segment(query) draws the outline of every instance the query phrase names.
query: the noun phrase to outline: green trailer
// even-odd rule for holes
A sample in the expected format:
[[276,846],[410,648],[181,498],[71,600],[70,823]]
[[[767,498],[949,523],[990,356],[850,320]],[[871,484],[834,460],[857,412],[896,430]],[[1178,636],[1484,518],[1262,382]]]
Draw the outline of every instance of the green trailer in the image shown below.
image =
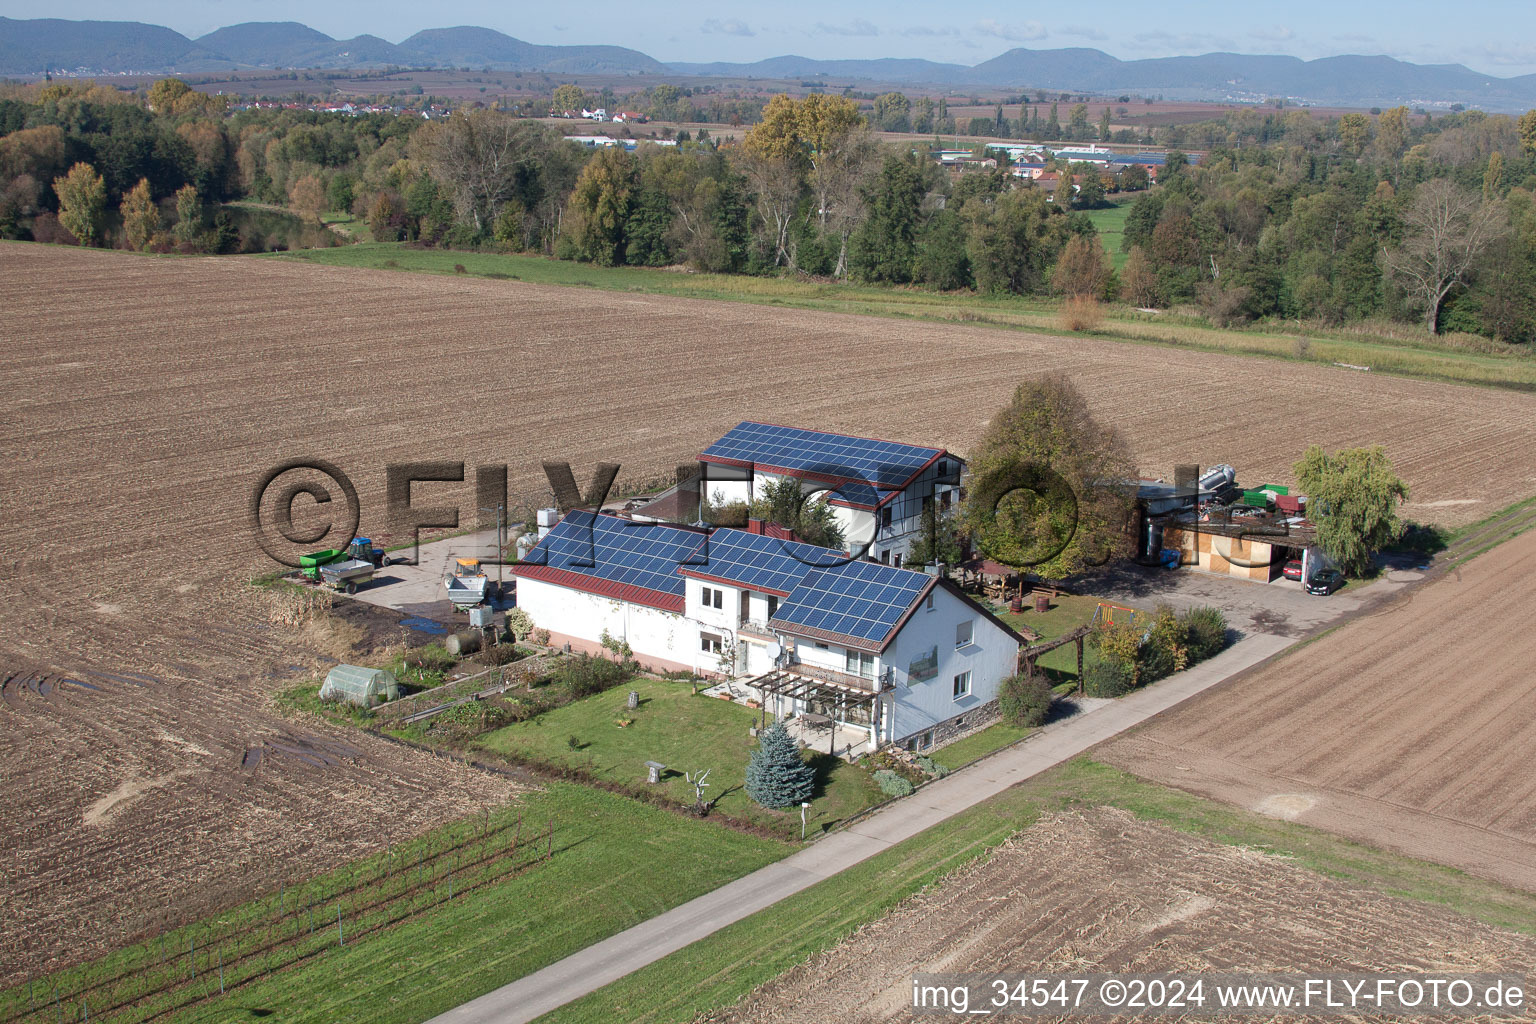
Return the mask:
[[1244,490],[1237,504],[1249,507],[1267,509],[1270,505],[1270,497],[1262,490]]
[[320,577],[319,568],[336,561],[346,556],[347,552],[336,549],[328,549],[301,555],[300,560],[300,570],[303,575],[312,580],[318,581]]

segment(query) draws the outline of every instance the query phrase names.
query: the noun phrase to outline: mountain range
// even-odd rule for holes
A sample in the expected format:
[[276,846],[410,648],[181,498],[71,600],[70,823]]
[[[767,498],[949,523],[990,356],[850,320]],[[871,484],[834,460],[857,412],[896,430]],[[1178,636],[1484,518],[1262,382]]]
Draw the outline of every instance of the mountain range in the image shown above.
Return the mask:
[[0,19],[0,75],[32,75],[48,70],[75,73],[195,73],[262,69],[433,68],[451,67],[575,75],[592,74],[812,80],[824,78],[839,85],[856,81],[910,86],[1034,88],[1083,92],[1158,94],[1177,99],[1256,100],[1277,97],[1337,106],[1466,104],[1496,111],[1536,108],[1536,75],[1500,79],[1457,64],[1418,65],[1383,56],[1336,56],[1307,61],[1290,56],[1223,53],[1123,61],[1094,48],[1014,49],[974,66],[916,59],[826,60],[786,55],[752,63],[663,63],[632,48],[597,45],[552,46],[529,43],[490,29],[469,26],[424,30],[397,44],[366,34],[339,41],[296,22],[244,23],[191,39],[168,28],[133,22]]

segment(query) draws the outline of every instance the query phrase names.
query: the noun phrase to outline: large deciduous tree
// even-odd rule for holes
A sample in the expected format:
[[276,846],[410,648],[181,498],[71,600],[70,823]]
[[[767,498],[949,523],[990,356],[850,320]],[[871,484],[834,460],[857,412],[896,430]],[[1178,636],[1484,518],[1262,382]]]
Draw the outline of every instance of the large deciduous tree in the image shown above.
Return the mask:
[[743,144],[759,168],[753,175],[755,185],[761,177],[776,197],[765,222],[771,222],[782,240],[776,245],[776,258],[787,263],[788,222],[779,223],[783,200],[790,191],[788,178],[807,167],[814,205],[813,212],[822,231],[835,231],[840,241],[835,273],[845,274],[848,239],[856,223],[862,199],[860,185],[878,152],[855,102],[848,98],[816,93],[797,101],[783,93],[772,98],[763,110],[762,120],[748,132]]
[[129,250],[144,251],[160,227],[161,221],[158,208],[151,194],[148,179],[142,179],[123,198],[120,208],[123,224],[124,240]]
[[1506,232],[1508,222],[1501,207],[1442,178],[1420,184],[1403,218],[1406,234],[1400,246],[1384,250],[1384,260],[1393,274],[1423,306],[1424,325],[1431,334],[1438,333],[1441,309],[1451,290],[1464,283],[1485,251]]
[[1156,308],[1165,301],[1158,276],[1151,266],[1141,246],[1133,246],[1130,251],[1120,276],[1120,295],[1125,301],[1138,308]]
[[625,258],[625,231],[638,181],[635,158],[623,148],[615,146],[602,150],[582,170],[569,200],[567,233],[574,243],[580,258],[605,266],[621,264]]
[[194,90],[184,81],[177,78],[167,78],[156,81],[149,89],[147,95],[147,102],[150,110],[159,113],[172,113],[176,102]]
[[479,237],[490,235],[504,206],[515,199],[534,222],[524,225],[529,239],[547,238],[558,220],[559,207],[581,167],[580,151],[546,126],[490,109],[455,113],[446,121],[423,126],[412,139],[412,150],[452,201],[454,214]]
[[1352,156],[1358,156],[1370,142],[1371,134],[1371,122],[1367,115],[1359,113],[1347,113],[1340,118],[1337,128],[1339,140],[1346,153]]
[[1521,115],[1517,123],[1517,133],[1523,151],[1529,156],[1536,156],[1536,108]]
[[565,84],[555,87],[552,96],[552,102],[554,110],[559,113],[569,112],[578,113],[585,107],[587,100],[585,93],[580,87],[574,84]]
[[1046,204],[1042,189],[1016,189],[999,195],[992,204],[966,203],[965,214],[971,223],[967,246],[968,257],[977,287],[982,291],[1027,294],[1039,290],[1045,283],[1047,269],[1056,259],[1065,241],[1067,219],[1056,209]]
[[911,102],[905,94],[898,92],[890,92],[876,97],[873,104],[873,113],[876,123],[880,129],[892,132],[905,132],[911,130]]
[[1051,282],[1054,290],[1065,296],[1104,299],[1111,279],[1111,269],[1107,254],[1096,235],[1076,235],[1067,242],[1052,274]]
[[294,181],[289,190],[289,206],[297,213],[316,223],[320,222],[321,216],[326,210],[327,203],[326,188],[317,174],[306,174]]
[[1008,405],[994,416],[970,462],[972,481],[962,513],[964,528],[983,553],[1003,563],[1032,570],[1046,579],[1060,579],[1103,562],[1128,549],[1127,528],[1134,495],[1128,483],[1136,476],[1127,446],[1115,428],[1094,418],[1082,394],[1064,376],[1052,375],[1020,384]]
[[202,201],[197,189],[194,185],[188,184],[177,190],[175,194],[177,221],[172,230],[177,240],[183,242],[191,242],[201,232],[203,210]]
[[1308,516],[1317,526],[1319,543],[1326,555],[1348,573],[1359,575],[1369,570],[1375,553],[1401,536],[1405,525],[1397,517],[1398,506],[1408,498],[1408,488],[1395,472],[1382,447],[1343,449],[1330,455],[1319,446],[1311,446],[1292,468],[1299,487],[1307,496]]
[[60,202],[59,223],[82,244],[91,245],[99,239],[103,224],[107,193],[104,179],[87,163],[77,161],[65,175],[55,179],[54,188]]

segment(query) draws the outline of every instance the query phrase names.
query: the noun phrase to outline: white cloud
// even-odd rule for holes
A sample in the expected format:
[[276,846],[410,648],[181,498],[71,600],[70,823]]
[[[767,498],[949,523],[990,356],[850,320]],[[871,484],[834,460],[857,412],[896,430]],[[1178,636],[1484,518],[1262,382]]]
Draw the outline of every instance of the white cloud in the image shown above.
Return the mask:
[[1109,38],[1108,34],[1091,26],[1079,26],[1073,25],[1060,30],[1063,35],[1083,38],[1095,41],[1103,41]]
[[1525,43],[1499,46],[1487,45],[1468,48],[1463,51],[1465,58],[1475,63],[1505,67],[1517,67],[1524,68],[1536,65],[1536,44]]
[[958,34],[956,29],[950,26],[940,27],[925,26],[919,25],[899,30],[898,34],[906,36],[923,37],[952,36]]
[[1251,38],[1272,42],[1285,42],[1294,39],[1294,31],[1287,26],[1276,24],[1268,27],[1251,30],[1248,34]]
[[849,36],[875,36],[879,34],[879,27],[864,19],[855,19],[845,24],[829,24],[821,21],[816,24],[816,29],[819,33]]
[[754,29],[739,19],[731,18],[729,19],[709,19],[703,22],[701,29],[705,34],[721,34],[750,37],[755,35]]
[[1039,21],[1029,21],[1019,24],[1004,24],[992,19],[985,19],[975,25],[974,30],[977,34],[995,37],[1008,41],[1018,42],[1039,40],[1048,37],[1048,32]]
[[1333,36],[1333,38],[1336,42],[1373,44],[1377,41],[1373,36],[1361,33],[1344,33]]
[[1132,38],[1132,44],[1134,48],[1145,50],[1178,51],[1184,52],[1195,51],[1209,51],[1213,49],[1231,49],[1232,45],[1230,41],[1221,37],[1199,33],[1175,33],[1162,30],[1154,30],[1135,34]]

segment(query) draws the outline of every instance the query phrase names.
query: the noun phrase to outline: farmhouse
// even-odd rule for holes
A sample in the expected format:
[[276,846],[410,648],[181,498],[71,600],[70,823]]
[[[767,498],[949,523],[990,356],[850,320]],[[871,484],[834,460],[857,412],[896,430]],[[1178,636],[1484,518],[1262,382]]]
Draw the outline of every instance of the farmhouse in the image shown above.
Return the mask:
[[1016,669],[1021,636],[947,580],[924,573],[852,558],[846,553],[776,537],[758,523],[748,530],[638,521],[618,515],[576,509],[565,516],[513,570],[518,579],[518,605],[559,644],[594,652],[604,640],[625,642],[639,662],[656,671],[677,670],[735,679],[776,715],[796,714],[823,724],[831,734],[855,737],[854,750],[899,741],[919,750],[992,717],[998,685]]
[[923,512],[936,504],[941,511],[959,502],[965,461],[943,449],[746,421],[733,428],[699,455],[703,476],[699,490],[713,500],[749,502],[770,484],[787,477],[802,481],[803,486],[817,490],[832,508],[848,551],[897,567],[908,557],[912,541],[920,534]]

